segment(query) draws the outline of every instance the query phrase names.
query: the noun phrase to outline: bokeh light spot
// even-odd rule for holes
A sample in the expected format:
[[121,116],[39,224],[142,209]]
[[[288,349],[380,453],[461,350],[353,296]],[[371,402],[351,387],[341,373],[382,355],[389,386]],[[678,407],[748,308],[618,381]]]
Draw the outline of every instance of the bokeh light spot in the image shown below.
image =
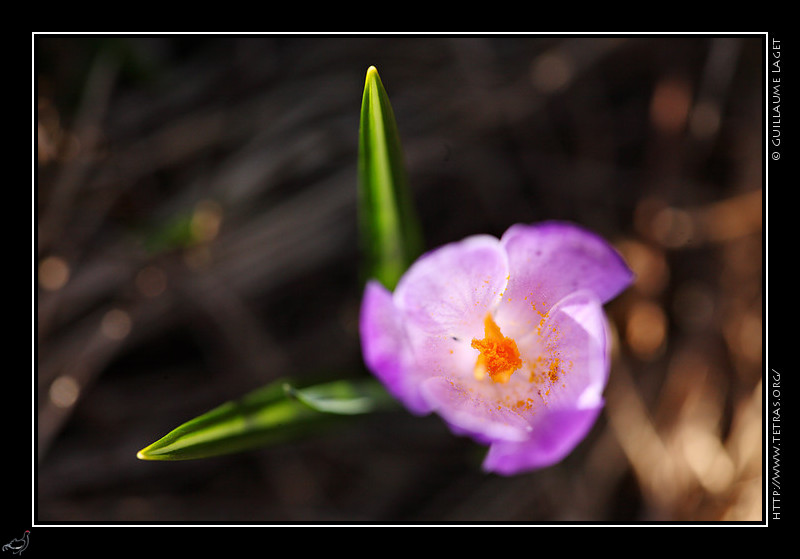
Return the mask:
[[108,338],[114,340],[121,340],[128,336],[132,326],[132,322],[130,316],[126,311],[119,309],[112,309],[103,316],[101,323],[101,332]]
[[161,268],[154,266],[148,266],[139,271],[135,279],[135,284],[140,293],[146,297],[151,298],[155,297],[161,294],[166,290],[167,284],[167,276]]
[[38,267],[38,280],[41,287],[49,291],[55,291],[64,287],[69,279],[70,273],[70,269],[67,263],[63,258],[56,256],[49,256],[42,260]]
[[222,207],[217,203],[210,200],[204,200],[199,202],[195,208],[191,221],[191,228],[192,238],[197,242],[208,242],[214,239],[218,235],[222,220]]
[[64,375],[55,379],[51,385],[49,391],[49,398],[54,405],[60,408],[68,408],[74,405],[78,398],[80,393],[80,388],[78,383],[72,376]]
[[626,340],[632,351],[643,359],[653,359],[663,347],[667,332],[667,320],[664,311],[655,303],[648,301],[640,301],[633,306],[628,317],[626,328]]
[[567,86],[572,79],[574,71],[572,61],[565,54],[558,52],[554,52],[541,55],[533,62],[531,72],[531,80],[536,88],[545,93],[553,93],[563,89]]
[[689,213],[683,210],[671,207],[667,207],[656,213],[651,224],[651,233],[659,243],[668,248],[678,248],[690,243],[694,235],[694,225],[691,217]]
[[691,104],[691,93],[689,84],[684,79],[674,78],[666,78],[656,85],[651,101],[650,112],[651,119],[655,127],[659,130],[666,133],[676,133],[683,129],[686,124]]

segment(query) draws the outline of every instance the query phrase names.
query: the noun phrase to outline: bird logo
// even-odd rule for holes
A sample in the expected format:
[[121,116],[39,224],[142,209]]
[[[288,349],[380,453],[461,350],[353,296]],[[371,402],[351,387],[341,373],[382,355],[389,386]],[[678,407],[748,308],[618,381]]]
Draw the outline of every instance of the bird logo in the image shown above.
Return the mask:
[[21,539],[14,539],[8,543],[3,546],[3,551],[10,551],[14,554],[20,554],[27,548],[29,541],[29,537],[30,531],[26,529]]

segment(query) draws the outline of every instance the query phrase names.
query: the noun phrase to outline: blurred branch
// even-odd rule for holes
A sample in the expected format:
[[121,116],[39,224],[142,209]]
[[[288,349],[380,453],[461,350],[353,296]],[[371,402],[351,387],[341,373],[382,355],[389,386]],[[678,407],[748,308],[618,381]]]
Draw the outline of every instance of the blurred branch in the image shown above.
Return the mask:
[[[72,211],[75,198],[79,191],[84,188],[90,169],[97,158],[96,149],[102,137],[103,123],[119,68],[117,59],[107,51],[101,51],[97,55],[91,67],[72,131],[77,142],[77,153],[61,166],[57,177],[47,195],[43,213],[39,219],[38,236],[38,251],[40,255],[50,249],[63,230],[64,223]],[[39,189],[40,196],[43,190]]]

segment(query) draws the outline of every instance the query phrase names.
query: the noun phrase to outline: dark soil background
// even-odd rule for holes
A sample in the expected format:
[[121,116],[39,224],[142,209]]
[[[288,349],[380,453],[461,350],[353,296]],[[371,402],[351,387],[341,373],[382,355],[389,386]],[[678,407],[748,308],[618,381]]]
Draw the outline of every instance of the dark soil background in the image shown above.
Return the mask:
[[[762,521],[763,162],[764,36],[491,37],[185,36],[154,37],[36,37],[34,54],[37,110],[35,211],[36,409],[35,519],[38,523],[343,522],[347,523]],[[565,218],[595,230],[619,247],[638,276],[634,286],[607,306],[616,342],[605,411],[587,439],[562,464],[509,479],[480,472],[484,448],[450,434],[436,417],[418,418],[401,411],[377,415],[319,436],[241,454],[200,461],[157,463],[137,461],[136,452],[186,420],[281,377],[324,378],[364,375],[356,324],[360,298],[355,202],[358,119],[366,69],[375,64],[394,107],[411,181],[429,248],[479,232],[500,235],[513,223]]]

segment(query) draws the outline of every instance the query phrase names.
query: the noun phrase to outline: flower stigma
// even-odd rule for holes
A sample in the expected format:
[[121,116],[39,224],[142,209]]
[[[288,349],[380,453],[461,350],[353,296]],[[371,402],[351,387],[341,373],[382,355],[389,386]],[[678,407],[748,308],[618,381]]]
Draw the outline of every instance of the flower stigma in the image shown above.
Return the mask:
[[487,373],[494,382],[501,383],[506,383],[514,372],[523,366],[522,360],[515,340],[504,336],[490,313],[487,313],[484,322],[485,337],[481,340],[473,338],[470,346],[480,352],[476,362],[474,374],[476,379],[481,380]]

